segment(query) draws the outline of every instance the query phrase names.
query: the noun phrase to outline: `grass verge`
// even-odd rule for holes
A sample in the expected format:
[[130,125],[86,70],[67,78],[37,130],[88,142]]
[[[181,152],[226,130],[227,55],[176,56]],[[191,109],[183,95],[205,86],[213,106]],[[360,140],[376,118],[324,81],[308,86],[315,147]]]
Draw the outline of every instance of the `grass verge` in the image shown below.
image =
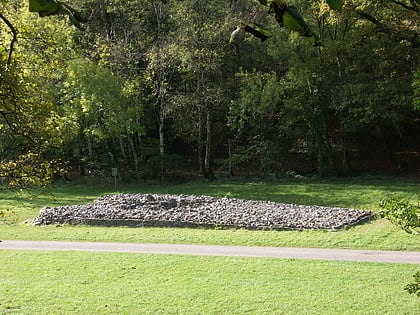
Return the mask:
[[217,314],[418,314],[420,302],[402,289],[418,266],[412,265],[345,262],[244,258],[158,255],[145,255],[113,253],[0,251],[0,313],[5,314]]

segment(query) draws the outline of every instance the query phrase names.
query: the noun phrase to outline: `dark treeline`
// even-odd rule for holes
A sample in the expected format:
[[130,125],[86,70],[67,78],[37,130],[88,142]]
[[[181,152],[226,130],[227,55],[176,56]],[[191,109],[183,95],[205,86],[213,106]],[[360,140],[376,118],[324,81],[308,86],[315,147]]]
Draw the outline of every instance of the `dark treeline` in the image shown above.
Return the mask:
[[[118,167],[125,178],[157,178],[181,173],[202,175],[210,179],[220,172],[227,174],[281,174],[286,173],[326,175],[371,173],[412,174],[420,168],[420,125],[419,10],[415,1],[381,1],[347,0],[341,12],[333,11],[322,1],[292,1],[321,40],[323,46],[312,46],[308,39],[279,26],[266,7],[252,1],[76,0],[71,3],[89,20],[80,31],[61,17],[39,18],[19,0],[0,1],[1,11],[19,32],[11,60],[8,54],[13,35],[5,23],[1,24],[0,129],[0,157],[4,177],[41,172],[58,172],[58,165],[74,174],[110,175],[112,167]],[[271,28],[273,36],[263,41],[242,30],[246,21]]]

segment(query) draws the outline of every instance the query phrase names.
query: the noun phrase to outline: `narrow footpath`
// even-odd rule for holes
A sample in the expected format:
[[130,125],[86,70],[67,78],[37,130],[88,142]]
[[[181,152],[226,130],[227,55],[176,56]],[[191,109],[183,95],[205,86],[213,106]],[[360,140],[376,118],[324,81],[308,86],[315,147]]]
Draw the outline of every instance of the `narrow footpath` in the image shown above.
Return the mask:
[[261,257],[272,258],[295,259],[326,260],[355,261],[362,262],[397,263],[408,264],[420,264],[420,252],[392,251],[368,250],[331,249],[311,248],[290,248],[268,247],[239,246],[200,245],[178,244],[155,244],[131,243],[78,242],[40,241],[2,240],[0,243],[0,250],[32,250],[55,251],[81,251],[104,252],[116,252],[150,254],[164,254],[220,256]]

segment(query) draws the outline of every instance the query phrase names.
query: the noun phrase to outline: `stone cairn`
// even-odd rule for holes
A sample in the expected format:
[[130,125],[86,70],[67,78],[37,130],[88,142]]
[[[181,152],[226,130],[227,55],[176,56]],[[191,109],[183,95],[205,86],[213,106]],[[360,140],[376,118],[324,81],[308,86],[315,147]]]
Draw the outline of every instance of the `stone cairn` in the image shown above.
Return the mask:
[[141,226],[235,228],[270,230],[292,230],[315,229],[335,230],[359,224],[375,217],[373,212],[346,208],[296,205],[264,201],[246,200],[233,198],[204,196],[157,194],[120,194],[116,195],[108,195],[100,197],[90,204],[53,207],[45,207],[40,210],[39,216],[32,221],[36,225],[61,224],[80,224],[114,226],[128,226],[137,227]]

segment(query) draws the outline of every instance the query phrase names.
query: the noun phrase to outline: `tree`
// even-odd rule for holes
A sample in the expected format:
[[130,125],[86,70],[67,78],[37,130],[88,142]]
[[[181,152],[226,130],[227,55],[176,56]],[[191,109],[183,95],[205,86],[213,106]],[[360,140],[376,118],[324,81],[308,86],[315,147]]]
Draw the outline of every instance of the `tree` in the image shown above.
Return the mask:
[[[79,168],[81,173],[85,173],[85,169],[91,171],[106,169],[119,164],[124,165],[125,152],[122,142],[134,132],[143,133],[143,126],[137,122],[136,118],[139,114],[138,109],[131,105],[130,98],[124,93],[125,87],[125,82],[123,78],[113,73],[107,68],[85,59],[75,59],[68,62],[67,75],[63,82],[60,92],[61,96],[60,100],[63,105],[59,114],[60,116],[62,137],[66,139],[64,146],[73,149],[73,154],[81,163]],[[138,161],[134,160],[135,172],[138,172]]]
[[13,58],[7,57],[7,62],[1,59],[2,75],[0,82],[0,131],[2,135],[0,140],[1,168],[1,176],[5,179],[4,183],[12,187],[26,187],[32,185],[44,185],[48,183],[54,173],[61,173],[61,163],[55,149],[60,140],[55,137],[55,132],[57,125],[54,119],[55,115],[54,94],[51,89],[53,82],[60,79],[60,72],[57,66],[61,61],[64,51],[62,39],[69,35],[59,31],[54,34],[54,42],[50,32],[51,24],[45,24],[46,21],[33,20],[19,1],[9,1],[5,7],[11,18],[16,20],[15,24],[21,36],[19,43],[13,50]]
[[254,166],[264,173],[275,173],[280,172],[288,167],[286,162],[288,153],[293,135],[287,131],[289,126],[292,122],[288,116],[287,110],[284,105],[282,91],[278,88],[281,84],[281,75],[274,72],[244,72],[239,75],[241,79],[241,88],[239,96],[229,105],[229,125],[235,137],[235,148],[233,152],[244,151],[239,158],[235,163],[238,167],[243,163]]
[[183,53],[180,57],[180,72],[183,84],[176,87],[176,99],[181,105],[180,112],[184,117],[177,116],[179,126],[192,137],[191,142],[195,143],[200,172],[205,178],[215,179],[213,167],[215,156],[215,148],[221,147],[221,143],[227,144],[227,137],[223,135],[223,130],[227,130],[225,120],[227,104],[231,93],[229,89],[229,78],[232,73],[232,68],[225,66],[231,57],[232,52],[229,48],[227,39],[230,32],[228,24],[232,8],[223,1],[207,2],[202,3],[186,1],[176,11],[177,32],[176,41]]
[[[414,41],[400,41],[406,27],[395,23],[396,15],[405,16],[407,9],[390,2],[383,2],[373,8],[359,1],[348,1],[340,14],[324,6],[299,4],[300,9],[311,25],[317,25],[316,31],[325,46],[311,48],[292,32],[286,39],[287,33],[277,33],[263,45],[269,47],[273,65],[269,71],[276,73],[278,83],[273,94],[273,100],[267,102],[277,109],[277,122],[273,122],[272,128],[282,134],[280,130],[284,130],[290,141],[278,140],[277,144],[282,144],[283,159],[281,154],[276,154],[279,167],[287,165],[287,152],[296,153],[305,160],[311,161],[318,174],[345,173],[362,170],[371,171],[378,155],[386,156],[381,160],[398,170],[403,158],[394,152],[405,150],[403,147],[416,146],[416,141],[412,141],[412,135],[417,133],[415,125],[417,114],[412,108],[413,92],[411,86],[406,84],[399,85],[399,82],[412,82],[418,50]],[[243,90],[235,106],[239,108],[247,107],[245,112],[235,111],[240,115],[245,114],[255,119],[261,109],[259,99],[266,95],[269,86],[258,82],[267,70],[256,71],[243,75]],[[358,10],[373,15],[384,24],[392,25],[392,33],[375,32],[376,25],[359,17]],[[257,134],[249,135],[248,143],[257,143],[265,147],[262,135],[258,130]],[[267,149],[259,150],[263,154],[282,146],[271,143]],[[268,120],[262,122],[256,119],[254,132]],[[274,161],[267,153],[267,160]],[[408,34],[416,27],[412,26]],[[251,87],[255,79],[255,88]],[[247,128],[248,133],[254,129]],[[392,11],[391,16],[385,14]],[[405,38],[415,38],[410,35]],[[270,47],[273,42],[276,47]]]
[[160,174],[162,178],[166,170],[165,162],[166,156],[166,134],[165,134],[167,119],[172,110],[169,102],[171,91],[171,83],[175,81],[172,77],[178,64],[175,57],[177,48],[172,39],[174,34],[170,29],[170,14],[168,10],[168,5],[162,1],[154,0],[152,3],[156,28],[153,43],[146,53],[147,57],[146,80],[151,91],[158,115],[159,150],[160,158]]
[[[87,160],[89,156],[88,133],[94,148],[91,158],[104,169],[117,161],[136,176],[156,164],[155,176],[162,172],[163,157],[176,153],[187,159],[197,159],[202,175],[211,177],[217,160],[235,157],[246,167],[264,173],[286,172],[290,169],[305,172],[315,171],[322,175],[372,170],[381,155],[381,162],[397,167],[404,159],[399,152],[415,152],[418,114],[413,109],[417,99],[418,49],[417,3],[410,1],[367,1],[357,0],[320,2],[299,0],[294,2],[299,11],[287,1],[216,1],[209,3],[193,1],[75,1],[71,4],[81,15],[90,17],[83,32],[73,27],[66,27],[68,13],[61,19],[58,1],[35,1],[39,7],[30,6],[32,11],[39,10],[43,19],[31,14],[16,1],[10,1],[6,4],[3,0],[1,12],[15,29],[24,32],[33,27],[21,28],[20,20],[32,15],[32,20],[44,27],[11,46],[15,33],[2,18],[2,67],[10,69],[1,78],[4,104],[12,104],[9,99],[37,100],[39,109],[17,117],[17,111],[4,110],[15,132],[25,133],[31,123],[38,122],[40,144],[51,133],[54,145],[44,146],[43,155],[53,157],[56,152],[66,161]],[[4,147],[12,147],[11,127],[2,130]],[[92,82],[101,83],[104,78],[110,78],[103,87],[92,88]],[[83,130],[81,137],[66,131]],[[69,145],[80,149],[78,153],[68,149]],[[25,63],[30,64],[31,72],[27,73]],[[90,76],[84,76],[85,69],[89,69]],[[54,71],[47,71],[50,62]],[[64,32],[55,30],[58,24]],[[15,146],[16,154],[22,148]],[[80,102],[82,93],[86,99]]]

